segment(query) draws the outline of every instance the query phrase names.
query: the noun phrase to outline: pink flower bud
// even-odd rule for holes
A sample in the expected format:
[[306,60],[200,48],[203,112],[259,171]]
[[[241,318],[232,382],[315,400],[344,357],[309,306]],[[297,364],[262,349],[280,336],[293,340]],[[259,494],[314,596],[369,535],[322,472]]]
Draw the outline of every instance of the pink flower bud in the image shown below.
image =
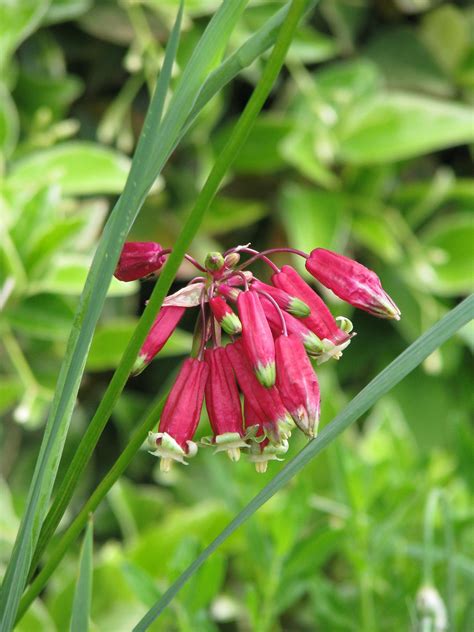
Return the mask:
[[188,358],[183,364],[176,381],[170,392],[163,410],[159,426],[159,433],[149,433],[149,443],[154,449],[153,454],[161,458],[160,468],[164,471],[169,471],[171,464],[173,460],[186,464],[184,456],[192,457],[197,453],[197,446],[192,440],[199,422],[203,403],[205,387],[209,372],[209,368],[206,363],[193,358]]
[[[300,339],[308,353],[312,355],[317,356],[324,352],[324,346],[322,342],[315,333],[310,330],[298,319],[284,312],[283,316],[287,329],[288,334],[296,335]],[[280,315],[273,304],[266,298],[261,295],[260,300],[273,335],[276,338],[281,335],[283,330]]]
[[300,318],[309,316],[310,312],[310,308],[302,301],[298,298],[292,296],[283,290],[274,286],[266,284],[257,279],[254,279],[250,288],[259,292],[268,294],[273,298],[280,308],[295,316]]
[[275,344],[277,371],[276,384],[283,402],[289,411],[298,427],[306,434],[311,437],[316,437],[319,422],[320,408],[320,393],[318,381],[310,361],[300,340],[294,335],[277,337]]
[[234,335],[239,334],[242,330],[242,326],[239,317],[235,314],[231,308],[222,297],[217,296],[210,299],[209,304],[212,312],[215,318],[224,331],[230,335]]
[[275,380],[275,352],[274,343],[271,331],[258,297],[254,292],[246,291],[240,294],[237,301],[238,310],[242,324],[242,339],[244,348],[253,370],[259,382],[267,388],[273,387]]
[[310,257],[306,261],[306,268],[318,281],[331,290],[340,298],[357,308],[364,310],[378,317],[400,320],[400,311],[388,294],[383,289],[379,277],[372,271],[361,264],[347,257],[325,249],[317,248],[310,253]]
[[292,266],[285,265],[280,272],[274,274],[272,277],[274,284],[284,290],[301,298],[310,308],[311,312],[310,316],[300,319],[304,324],[320,338],[325,345],[325,353],[321,358],[320,362],[331,356],[338,358],[342,355],[342,350],[350,343],[350,338],[349,334],[338,327],[335,319],[323,301],[319,296],[301,277]]
[[176,328],[186,309],[185,307],[175,306],[166,306],[161,308],[141,348],[133,369],[131,374],[136,375],[142,372],[145,368],[164,346],[167,341]]
[[209,367],[209,376],[206,386],[205,393],[206,407],[214,437],[203,439],[203,443],[215,445],[217,452],[226,450],[229,457],[232,461],[238,461],[240,457],[240,448],[249,447],[244,438],[243,422],[240,398],[234,373],[224,348],[220,347],[205,352],[205,360]]
[[122,250],[114,275],[118,279],[122,281],[133,281],[147,276],[157,271],[162,267],[166,260],[166,255],[162,255],[163,249],[160,244],[153,242],[126,242]]
[[256,378],[244,351],[242,340],[227,345],[226,352],[234,371],[241,390],[248,404],[258,417],[265,429],[265,433],[273,443],[280,443],[289,436],[294,425],[290,415],[283,404],[275,386],[268,388],[263,387]]

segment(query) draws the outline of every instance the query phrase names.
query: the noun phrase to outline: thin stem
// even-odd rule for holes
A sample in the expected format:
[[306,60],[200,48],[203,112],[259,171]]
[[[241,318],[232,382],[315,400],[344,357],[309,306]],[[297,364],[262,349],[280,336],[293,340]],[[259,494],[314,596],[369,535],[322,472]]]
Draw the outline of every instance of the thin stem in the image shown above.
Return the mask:
[[280,272],[279,268],[269,258],[265,256],[265,254],[254,249],[246,247],[237,247],[229,252],[235,251],[236,252],[242,252],[249,253],[257,255],[240,265],[237,269],[242,269],[246,267],[251,263],[259,259],[260,259],[272,268],[274,272]]
[[260,252],[244,247],[238,251],[249,252],[259,252],[255,256],[246,261],[238,267],[242,269],[250,265],[255,261],[259,259],[265,260],[266,264],[268,261],[277,273],[281,270],[272,261],[265,256],[265,255],[277,253],[288,253],[295,254],[306,259],[310,258],[308,254],[300,250],[291,248],[278,248],[268,249]]
[[18,374],[25,388],[37,391],[41,389],[41,388],[21,348],[16,339],[7,325],[2,326],[3,331],[2,342],[14,367]]
[[454,536],[451,517],[448,502],[445,495],[441,489],[435,488],[429,495],[425,510],[424,523],[424,545],[423,568],[423,578],[424,584],[434,586],[434,565],[435,551],[434,547],[435,533],[435,518],[439,507],[442,513],[444,526],[445,552],[445,558],[447,565],[447,580],[446,599],[448,622],[448,629],[451,630],[454,623],[454,606],[453,602],[454,598],[456,585],[455,570],[455,553]]
[[185,260],[186,259],[193,264],[196,268],[202,272],[207,272],[205,268],[195,259],[190,255],[186,253],[184,256]]
[[288,336],[286,321],[283,313],[280,307],[276,301],[269,293],[262,289],[257,288],[253,290],[266,297],[273,305],[277,311],[281,321],[282,327],[282,331],[284,336]]

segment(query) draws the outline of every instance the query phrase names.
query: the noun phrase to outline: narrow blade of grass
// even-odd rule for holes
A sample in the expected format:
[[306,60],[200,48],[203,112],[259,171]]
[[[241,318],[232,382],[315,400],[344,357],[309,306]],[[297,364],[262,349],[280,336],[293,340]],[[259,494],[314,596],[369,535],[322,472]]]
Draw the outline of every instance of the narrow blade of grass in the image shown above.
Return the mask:
[[[129,345],[98,408],[81,441],[67,470],[56,495],[55,500],[44,521],[35,549],[29,572],[29,578],[31,578],[44,550],[58,525],[71,498],[76,484],[90,457],[110,415],[117,397],[115,397],[111,406],[108,395],[112,393],[120,393],[125,385],[140,346],[151,324],[147,321],[138,332],[142,338],[131,349]],[[166,48],[162,69],[158,78],[152,113],[144,124],[144,135],[152,134],[161,120],[167,93],[169,88],[172,70],[178,48],[183,12],[183,3],[182,1]]]
[[[161,108],[159,95],[154,94],[123,193],[115,206],[105,227],[81,296],[66,351],[29,492],[25,511],[4,579],[0,596],[0,632],[9,632],[14,622],[42,524],[47,511],[52,490],[94,330],[99,318],[106,296],[109,284],[127,234],[137,215],[151,186],[163,167],[191,110],[208,72],[213,66],[216,48],[222,49],[246,4],[246,0],[227,0],[214,15],[199,42],[177,86],[166,115],[156,131],[151,126],[157,108]],[[155,174],[147,179],[147,169],[150,156],[154,156]]]
[[179,577],[134,628],[132,632],[144,632],[167,606],[183,586],[210,556],[237,528],[247,520],[266,502],[273,496],[310,461],[316,456],[371,407],[442,344],[450,338],[463,326],[472,319],[474,310],[474,295],[471,295],[419,338],[368,384],[330,424],[323,429],[317,438],[309,442],[247,505]]
[[[125,352],[125,356],[134,361],[140,342],[143,338],[164,298],[173,280],[184,254],[195,235],[205,214],[214,198],[225,175],[247,138],[267,98],[284,62],[286,54],[304,10],[305,0],[293,0],[290,10],[282,26],[274,48],[260,79],[233,131],[229,140],[210,173],[182,230],[154,289],[138,326]],[[22,604],[22,613],[28,605],[47,580],[45,569],[52,572],[49,561],[33,584]],[[118,396],[119,378],[117,378],[117,389],[105,395],[112,400]],[[56,565],[64,553],[64,549],[60,556],[55,556]]]
[[79,565],[79,574],[74,595],[70,626],[70,632],[87,632],[89,628],[89,620],[91,607],[93,574],[93,523],[90,517],[84,538]]

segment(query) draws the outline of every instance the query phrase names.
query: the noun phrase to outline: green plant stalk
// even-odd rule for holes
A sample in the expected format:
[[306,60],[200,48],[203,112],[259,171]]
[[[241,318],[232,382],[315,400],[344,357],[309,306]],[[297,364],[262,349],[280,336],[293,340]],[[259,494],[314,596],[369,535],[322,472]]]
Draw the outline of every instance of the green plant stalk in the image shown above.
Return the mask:
[[34,550],[49,503],[92,337],[105,300],[109,284],[127,234],[139,211],[154,180],[147,182],[145,177],[150,155],[156,154],[155,148],[160,147],[155,165],[155,178],[158,176],[195,101],[205,79],[215,63],[215,50],[227,42],[231,32],[246,4],[246,0],[226,0],[212,18],[183,73],[166,115],[160,125],[159,95],[155,94],[147,114],[123,193],[115,206],[105,227],[92,263],[77,309],[55,392],[29,491],[25,510],[0,592],[0,632],[10,632],[27,578]]
[[80,557],[79,574],[74,595],[70,626],[70,632],[88,632],[89,626],[89,620],[92,598],[93,568],[93,526],[92,517],[89,518]]
[[424,540],[423,544],[424,548],[423,561],[423,581],[425,585],[431,586],[435,586],[433,569],[434,565],[435,549],[434,543],[435,529],[435,518],[439,506],[442,512],[444,527],[445,552],[444,559],[447,565],[446,584],[446,606],[449,630],[454,630],[454,599],[456,588],[456,570],[455,559],[456,557],[454,535],[451,516],[448,501],[442,489],[435,488],[431,491],[426,505],[424,519]]
[[184,585],[219,546],[266,502],[272,497],[311,460],[319,454],[346,429],[422,362],[441,345],[448,340],[462,327],[472,319],[474,311],[474,295],[471,295],[439,321],[411,345],[369,383],[330,424],[325,427],[317,437],[311,441],[263,488],[178,578],[133,629],[133,632],[144,632],[166,607]]
[[[222,153],[220,157],[221,171],[213,176],[213,180],[202,193],[188,219],[168,261],[152,293],[147,306],[129,343],[96,412],[87,429],[65,474],[42,528],[35,551],[29,574],[30,579],[44,551],[52,537],[69,503],[79,479],[110,417],[115,404],[126,384],[138,352],[172,282],[185,250],[187,249],[197,231],[203,216],[216,192],[228,167]],[[267,25],[237,51],[233,56],[237,62],[243,59],[247,65],[259,54],[274,41],[276,28],[273,23]],[[220,79],[211,81],[212,89],[205,94],[208,100],[226,82],[230,80],[243,67],[239,64],[223,62],[225,72],[215,71]],[[229,161],[233,160],[233,154],[245,139],[243,138],[233,143],[227,154]],[[286,7],[274,16],[277,25],[288,14]],[[195,118],[207,101],[201,100],[200,108],[193,110]],[[262,94],[268,94],[270,88],[266,85]],[[266,97],[260,98],[262,106]]]
[[86,524],[90,516],[95,510],[114,484],[123,473],[142,446],[149,432],[155,425],[160,415],[167,396],[159,396],[151,406],[143,421],[133,434],[128,444],[112,467],[96,488],[90,497],[85,503],[76,517],[56,544],[51,556],[27,590],[20,603],[16,624],[21,619],[33,601],[43,589],[46,583],[62,559],[79,535]]
[[[305,0],[294,0],[282,27],[273,50],[260,79],[219,158],[210,173],[182,230],[155,287],[142,317],[124,353],[129,362],[127,375],[133,364],[140,345],[146,334],[147,327],[151,326],[155,314],[162,302],[185,252],[195,235],[206,212],[215,196],[228,169],[235,159],[238,152],[246,140],[267,98],[284,62],[285,56],[305,7]],[[99,410],[107,398],[104,409],[109,406],[109,399],[112,407],[121,390],[114,383],[114,388],[108,389],[100,405]],[[126,365],[121,363],[121,368],[116,370],[111,385],[115,381],[118,386],[122,380]],[[101,417],[101,423],[105,424],[107,420]]]

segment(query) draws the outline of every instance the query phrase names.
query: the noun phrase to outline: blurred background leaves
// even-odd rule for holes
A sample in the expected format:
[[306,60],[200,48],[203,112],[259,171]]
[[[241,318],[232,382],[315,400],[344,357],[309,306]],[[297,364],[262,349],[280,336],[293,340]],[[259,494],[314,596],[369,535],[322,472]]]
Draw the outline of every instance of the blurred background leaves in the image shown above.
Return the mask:
[[[292,44],[284,73],[193,245],[193,256],[250,241],[257,249],[288,244],[307,251],[319,245],[344,252],[376,270],[404,313],[400,323],[376,322],[325,293],[335,313],[353,317],[358,335],[338,365],[321,366],[324,423],[394,356],[473,288],[474,11],[468,2],[451,3],[434,0],[323,0]],[[0,409],[4,422],[1,432],[0,564],[8,559],[70,326],[94,247],[114,198],[121,190],[178,4],[177,0],[17,0],[15,4],[0,0],[0,146],[2,153],[0,261]],[[472,630],[474,607],[468,588],[474,573],[468,545],[472,538],[472,435],[468,348],[473,346],[473,328],[468,326],[378,404],[369,415],[266,506],[206,564],[154,627],[158,630],[398,630],[417,626],[415,598],[422,579],[424,506],[432,488],[443,488],[450,503],[456,543],[455,629]],[[129,630],[167,586],[263,484],[246,461],[235,465],[203,450],[190,466],[164,478],[146,452],[141,453],[95,516],[94,590],[91,614],[92,630]],[[207,106],[172,157],[133,228],[130,239],[153,239],[169,247],[261,70],[257,61]],[[150,292],[152,283],[128,284],[114,282],[91,351],[64,458],[67,462],[98,402]],[[142,411],[190,346],[191,319],[185,319],[159,359],[127,388],[81,485],[66,523],[124,445]],[[68,629],[80,548],[71,550],[45,593],[17,627],[22,631]],[[188,0],[178,61],[179,72],[218,1]],[[281,6],[280,2],[251,1],[231,41],[234,49]],[[435,582],[442,595],[447,574],[442,535],[438,535]],[[183,264],[175,288],[190,278],[191,270]],[[304,444],[301,437],[292,444],[292,453]]]

